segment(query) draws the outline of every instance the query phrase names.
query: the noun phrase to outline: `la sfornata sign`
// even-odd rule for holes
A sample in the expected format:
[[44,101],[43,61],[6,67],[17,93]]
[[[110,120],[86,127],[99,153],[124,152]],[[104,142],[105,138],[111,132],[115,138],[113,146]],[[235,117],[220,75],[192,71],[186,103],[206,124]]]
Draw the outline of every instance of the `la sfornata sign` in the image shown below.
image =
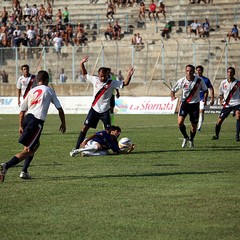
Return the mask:
[[[171,101],[171,97],[124,97],[126,96],[118,98],[120,99],[115,99],[115,108],[114,110],[116,114],[174,114],[176,110],[178,99]],[[66,114],[84,114],[88,113],[92,103],[93,99],[91,96],[77,97],[65,96],[67,97],[58,97]],[[0,114],[19,114],[20,108],[17,103],[17,97],[0,97]],[[56,114],[58,113],[54,106],[51,103],[49,110],[49,114]]]

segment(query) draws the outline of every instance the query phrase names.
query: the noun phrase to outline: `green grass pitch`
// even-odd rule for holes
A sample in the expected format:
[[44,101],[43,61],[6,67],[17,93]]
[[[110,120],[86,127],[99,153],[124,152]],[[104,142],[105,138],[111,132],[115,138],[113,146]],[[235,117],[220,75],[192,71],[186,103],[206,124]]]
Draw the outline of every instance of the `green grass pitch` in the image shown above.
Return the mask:
[[[67,115],[67,133],[61,134],[58,130],[60,122],[57,115],[49,115],[45,124],[41,139],[41,145],[29,169],[33,180],[23,180],[19,178],[22,163],[8,171],[5,182],[0,185],[0,240],[17,239],[92,239],[96,240],[129,239],[162,239],[211,239],[239,239],[240,227],[240,143],[235,141],[235,119],[231,116],[223,123],[220,139],[216,141],[211,140],[217,118],[216,114],[205,115],[205,121],[201,133],[197,133],[195,140],[195,149],[181,148],[182,138],[177,126],[177,115],[115,115],[115,125],[119,125],[122,129],[121,137],[128,137],[137,145],[133,154],[101,157],[70,158],[69,153],[75,145],[85,115]],[[18,115],[0,115],[0,161],[4,163],[23,148],[18,143]],[[102,130],[102,124],[98,124],[98,130]],[[189,120],[185,119],[188,130]],[[91,130],[88,134],[95,132]]]

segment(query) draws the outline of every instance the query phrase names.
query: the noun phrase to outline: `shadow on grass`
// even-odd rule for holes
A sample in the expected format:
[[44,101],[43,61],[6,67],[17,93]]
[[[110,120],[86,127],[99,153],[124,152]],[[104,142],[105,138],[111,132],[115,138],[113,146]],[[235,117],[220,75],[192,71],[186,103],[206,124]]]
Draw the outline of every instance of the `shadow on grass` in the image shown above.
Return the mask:
[[222,150],[223,151],[239,151],[239,146],[220,146],[204,147],[200,146],[202,147],[191,148],[177,149],[173,149],[165,150],[167,149],[159,150],[155,150],[137,151],[130,153],[133,154],[145,154],[150,153],[148,154],[155,153],[165,153],[182,152],[190,152],[188,151],[195,152],[218,151],[218,152]]
[[[126,178],[145,177],[163,177],[167,176],[186,175],[196,175],[215,174],[222,174],[225,172],[221,171],[210,171],[208,172],[182,172],[158,173],[154,173],[136,174],[120,174],[112,175],[114,174],[106,175],[88,176],[73,176],[49,177],[44,177],[44,179],[49,178],[47,179],[56,180],[61,180],[80,179],[94,179],[117,178]],[[40,178],[34,178],[37,179],[42,179]]]

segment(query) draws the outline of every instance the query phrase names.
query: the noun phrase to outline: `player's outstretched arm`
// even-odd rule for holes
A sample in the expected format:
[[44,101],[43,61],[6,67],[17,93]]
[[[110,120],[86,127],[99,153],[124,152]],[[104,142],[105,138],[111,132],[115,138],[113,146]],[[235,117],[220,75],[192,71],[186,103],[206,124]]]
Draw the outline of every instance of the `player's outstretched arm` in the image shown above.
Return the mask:
[[124,86],[128,86],[134,73],[135,69],[132,67],[128,70],[128,74],[127,77],[123,82]]
[[87,71],[84,64],[87,62],[88,62],[89,56],[87,56],[83,57],[83,58],[80,62],[80,66],[83,76],[86,76],[87,75]]

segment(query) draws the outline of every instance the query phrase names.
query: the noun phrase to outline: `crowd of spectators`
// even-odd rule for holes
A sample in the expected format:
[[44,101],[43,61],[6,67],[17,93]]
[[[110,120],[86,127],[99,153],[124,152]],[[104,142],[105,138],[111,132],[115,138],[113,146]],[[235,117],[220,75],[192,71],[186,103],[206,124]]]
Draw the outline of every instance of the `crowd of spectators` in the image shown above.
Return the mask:
[[[54,46],[59,57],[61,54],[61,48],[59,44],[68,46],[69,44],[79,46],[83,46],[87,45],[88,40],[84,25],[79,23],[77,25],[70,23],[70,14],[67,6],[62,9],[53,9],[54,0],[44,0],[38,7],[36,3],[31,6],[27,2],[24,6],[23,1],[13,0],[12,3],[12,8],[9,12],[4,6],[0,12],[1,25],[0,32],[0,47],[21,47],[25,53],[25,48],[29,47],[50,46]],[[107,0],[106,5],[106,17],[108,22],[104,35],[106,39],[115,40],[120,40],[123,36],[122,29],[118,22],[117,18],[115,18],[118,8],[125,7],[131,7],[135,6],[139,7],[139,13],[138,17],[140,22],[146,20],[146,14],[147,12],[150,22],[153,18],[156,21],[161,19],[160,13],[166,22],[166,12],[164,0],[153,0],[146,6],[145,0]],[[209,37],[210,25],[206,18],[202,25],[195,20],[188,28],[188,33],[190,37],[194,34],[196,38],[204,36],[205,37]],[[169,26],[169,21],[161,32],[161,36],[169,38],[171,30]],[[190,0],[189,3],[214,3],[210,0]],[[98,0],[90,0],[89,4],[97,4]],[[233,34],[227,34],[235,38],[235,40],[239,38]]]
[[[0,12],[1,25],[0,32],[0,47],[23,47],[21,48],[29,47],[50,46],[55,46],[55,48],[60,55],[60,48],[55,45],[61,44],[66,46],[69,44],[80,46],[87,45],[87,39],[84,25],[79,23],[77,25],[70,23],[70,14],[67,6],[63,9],[53,9],[54,0],[44,0],[42,3],[30,5],[27,1],[24,5],[24,2],[19,0],[13,0],[11,10],[10,10],[5,7]],[[121,7],[133,6],[136,4],[142,2],[139,0],[109,0],[107,3],[107,13],[106,15],[110,22],[114,23],[113,32],[109,34],[110,39],[115,39],[117,40],[121,38],[121,27],[114,18],[114,14],[116,13],[116,8]],[[90,4],[94,4],[98,2],[97,0],[89,0]]]

